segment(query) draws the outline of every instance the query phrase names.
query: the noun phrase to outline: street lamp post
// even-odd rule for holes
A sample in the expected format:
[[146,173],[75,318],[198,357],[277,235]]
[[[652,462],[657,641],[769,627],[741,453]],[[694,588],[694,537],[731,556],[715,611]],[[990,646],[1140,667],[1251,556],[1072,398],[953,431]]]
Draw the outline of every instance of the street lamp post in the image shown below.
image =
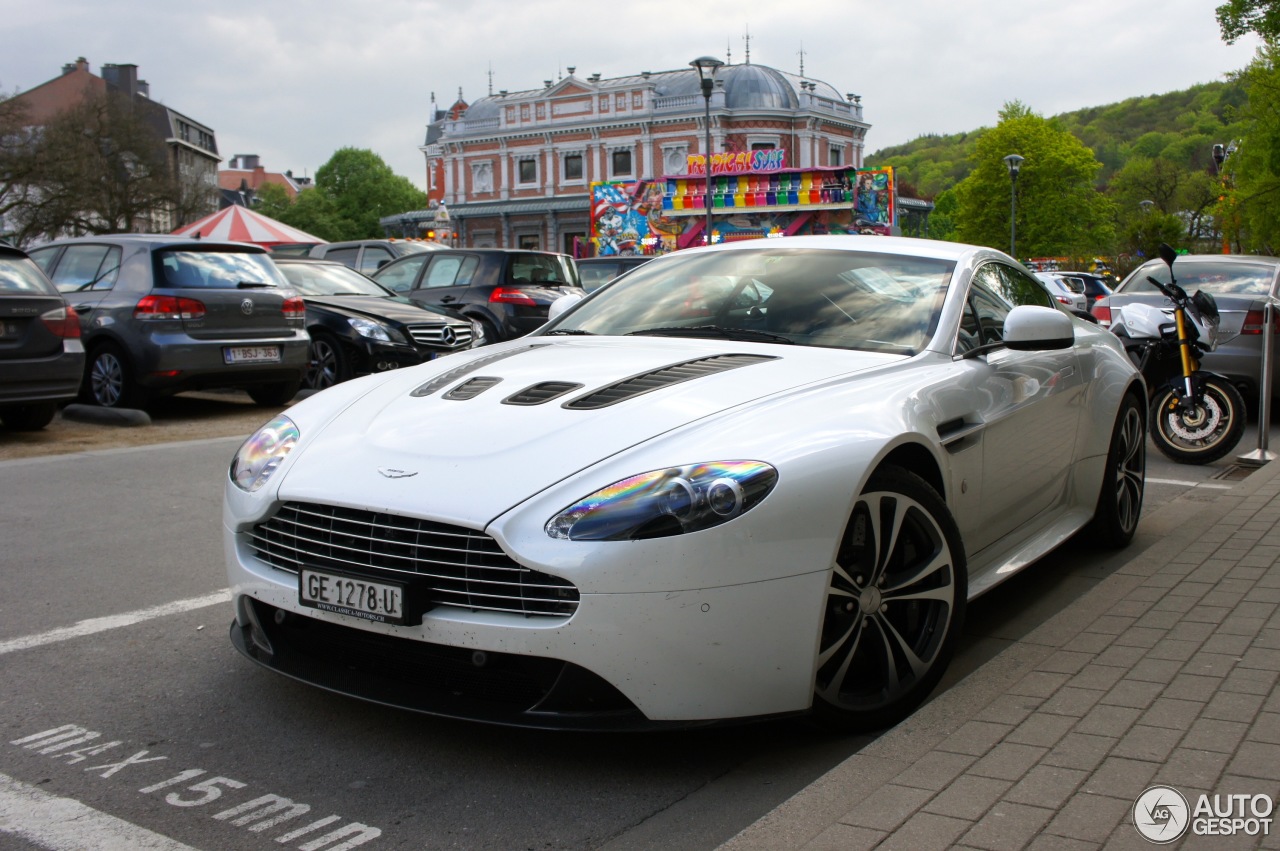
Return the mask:
[[1212,157],[1215,163],[1215,168],[1222,187],[1222,193],[1219,198],[1221,213],[1220,217],[1222,236],[1222,254],[1230,254],[1230,239],[1228,231],[1227,210],[1227,187],[1228,175],[1224,174],[1222,168],[1225,161],[1238,149],[1234,141],[1226,145],[1214,144],[1212,150]]
[[1016,184],[1024,157],[1016,154],[1009,154],[1002,159],[1007,165],[1011,180],[1011,217],[1010,256],[1016,260]]
[[705,195],[704,199],[706,216],[705,229],[707,246],[712,244],[712,209],[711,186],[712,162],[710,111],[710,101],[714,86],[715,71],[725,63],[711,56],[703,56],[688,63],[698,71],[702,94],[705,102],[705,144],[704,148],[705,168]]

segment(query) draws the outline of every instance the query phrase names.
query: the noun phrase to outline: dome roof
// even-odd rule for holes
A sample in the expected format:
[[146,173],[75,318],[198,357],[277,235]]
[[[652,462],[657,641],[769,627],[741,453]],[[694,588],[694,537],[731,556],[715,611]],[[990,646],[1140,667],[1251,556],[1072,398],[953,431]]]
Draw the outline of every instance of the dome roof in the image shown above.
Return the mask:
[[[766,66],[741,64],[721,66],[716,72],[716,81],[724,87],[727,109],[795,109],[799,107],[798,84],[800,79]],[[660,84],[661,94],[672,96],[701,94],[700,81],[696,68],[666,74]],[[824,96],[839,99],[839,95],[829,86],[820,83]]]

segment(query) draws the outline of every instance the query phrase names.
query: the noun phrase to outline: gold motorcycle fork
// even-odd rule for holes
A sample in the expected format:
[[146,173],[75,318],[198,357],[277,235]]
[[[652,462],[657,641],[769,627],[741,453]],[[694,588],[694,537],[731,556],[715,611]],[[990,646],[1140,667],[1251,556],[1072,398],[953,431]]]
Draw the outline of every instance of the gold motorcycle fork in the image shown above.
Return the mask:
[[1191,376],[1198,367],[1198,363],[1191,353],[1191,342],[1186,334],[1185,321],[1185,311],[1177,308],[1174,313],[1180,348],[1180,352],[1184,383],[1184,389],[1189,399],[1192,394]]

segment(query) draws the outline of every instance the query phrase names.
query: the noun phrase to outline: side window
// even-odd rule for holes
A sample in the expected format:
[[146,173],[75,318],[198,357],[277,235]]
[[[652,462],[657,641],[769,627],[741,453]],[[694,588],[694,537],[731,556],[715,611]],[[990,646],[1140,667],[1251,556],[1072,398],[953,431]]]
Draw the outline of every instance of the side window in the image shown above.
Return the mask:
[[447,287],[454,285],[465,258],[454,256],[436,257],[429,267],[422,283],[422,287],[429,288]]
[[[113,264],[105,262],[111,251],[109,246],[95,245],[72,245],[67,247],[51,278],[61,292],[83,291],[93,289],[109,289],[114,282],[119,267],[118,248],[116,252],[117,258]],[[110,282],[105,282],[103,273],[110,274]]]
[[412,287],[420,271],[429,258],[430,254],[421,254],[407,257],[391,266],[385,267],[374,277],[381,285],[400,293],[408,292]]
[[33,250],[29,252],[29,256],[41,269],[47,276],[51,274],[51,267],[54,259],[59,251],[59,247],[54,246],[46,248]]
[[958,355],[983,345],[1000,342],[1003,338],[1003,325],[1012,305],[996,294],[1003,293],[1005,283],[996,264],[988,264],[975,271],[961,319],[955,350]]
[[388,250],[380,246],[366,246],[360,262],[358,271],[367,275],[371,275],[381,267],[394,258]]
[[359,248],[357,247],[345,248],[334,249],[325,253],[324,259],[340,262],[354,269],[356,267]]
[[996,289],[1013,306],[1031,305],[1054,307],[1054,301],[1042,283],[1012,267],[1003,264],[993,263],[987,268],[994,267],[998,274],[999,283]]

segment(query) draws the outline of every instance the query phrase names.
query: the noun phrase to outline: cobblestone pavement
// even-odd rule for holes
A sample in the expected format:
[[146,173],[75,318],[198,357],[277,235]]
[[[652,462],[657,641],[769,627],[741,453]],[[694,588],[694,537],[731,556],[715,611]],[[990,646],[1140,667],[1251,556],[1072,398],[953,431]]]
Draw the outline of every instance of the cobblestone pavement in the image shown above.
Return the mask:
[[[1161,791],[1143,803],[1173,803],[1168,823],[1152,808],[1140,808],[1138,819],[1162,840],[1186,825],[1186,831],[1168,847],[1227,849],[1247,847],[1280,848],[1280,812],[1268,834],[1203,835],[1195,815],[1202,794],[1225,811],[1232,794],[1280,799],[1280,494],[1280,462],[1272,462],[1208,501],[1181,499],[1161,509],[1164,536],[1066,609],[721,847],[725,851],[973,848],[998,849],[1151,848],[1135,824],[1135,801],[1151,786],[1170,786],[1188,802],[1181,810],[1175,798]],[[1243,817],[1252,817],[1268,803],[1249,798]]]

